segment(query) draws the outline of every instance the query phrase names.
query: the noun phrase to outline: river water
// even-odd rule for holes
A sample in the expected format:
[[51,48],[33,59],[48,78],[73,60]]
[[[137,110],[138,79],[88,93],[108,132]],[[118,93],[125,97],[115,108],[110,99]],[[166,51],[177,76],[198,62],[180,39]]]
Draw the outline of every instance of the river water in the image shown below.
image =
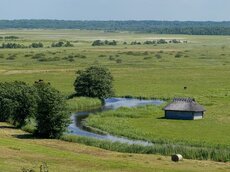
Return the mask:
[[165,102],[164,101],[158,100],[143,100],[131,98],[107,98],[109,99],[105,99],[105,103],[104,106],[98,109],[81,112],[76,113],[71,116],[72,123],[69,125],[68,129],[68,133],[72,135],[84,136],[85,137],[94,138],[102,140],[108,140],[113,142],[117,142],[131,144],[146,145],[152,145],[152,143],[146,141],[138,140],[134,140],[123,137],[120,137],[108,134],[98,134],[84,130],[82,126],[82,121],[83,121],[90,115],[95,115],[95,113],[100,112],[117,109],[121,107],[135,107],[147,105],[160,105]]

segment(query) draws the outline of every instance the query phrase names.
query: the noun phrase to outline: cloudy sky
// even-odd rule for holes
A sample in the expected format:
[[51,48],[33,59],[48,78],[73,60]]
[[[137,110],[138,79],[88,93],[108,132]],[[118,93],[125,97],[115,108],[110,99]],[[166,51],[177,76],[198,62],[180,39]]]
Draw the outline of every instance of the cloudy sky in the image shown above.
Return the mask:
[[75,20],[180,20],[184,21],[188,20],[199,21],[230,21],[230,0],[0,0],[0,19],[52,19]]

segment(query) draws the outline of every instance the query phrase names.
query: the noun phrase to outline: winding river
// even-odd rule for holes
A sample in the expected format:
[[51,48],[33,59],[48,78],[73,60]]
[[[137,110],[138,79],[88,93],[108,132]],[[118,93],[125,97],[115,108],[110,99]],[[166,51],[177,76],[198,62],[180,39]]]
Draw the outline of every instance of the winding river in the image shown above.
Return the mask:
[[165,102],[164,101],[158,100],[143,100],[131,98],[110,98],[105,100],[105,105],[100,108],[95,110],[91,110],[77,113],[72,115],[71,118],[72,122],[69,126],[68,129],[68,133],[72,135],[84,136],[87,137],[94,138],[102,140],[108,140],[113,142],[117,142],[131,144],[148,145],[152,145],[152,143],[146,141],[138,140],[132,140],[124,137],[120,137],[108,134],[98,134],[84,130],[82,125],[82,121],[86,119],[89,115],[93,115],[97,112],[100,112],[117,109],[121,107],[134,107],[148,105],[160,105]]

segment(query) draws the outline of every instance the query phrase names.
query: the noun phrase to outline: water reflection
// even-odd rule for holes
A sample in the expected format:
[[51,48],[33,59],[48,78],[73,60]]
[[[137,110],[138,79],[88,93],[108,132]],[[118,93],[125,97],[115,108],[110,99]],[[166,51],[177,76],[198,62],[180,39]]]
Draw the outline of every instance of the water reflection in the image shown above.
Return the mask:
[[99,139],[104,140],[108,140],[114,142],[118,142],[130,144],[148,145],[152,145],[153,144],[146,141],[128,139],[123,137],[119,137],[108,134],[98,134],[94,133],[84,130],[82,125],[82,121],[90,115],[93,115],[98,112],[101,112],[109,110],[113,110],[117,109],[121,107],[134,107],[148,105],[160,105],[165,102],[164,101],[158,100],[144,100],[129,98],[110,98],[105,100],[105,102],[104,106],[100,108],[95,110],[91,110],[82,112],[78,112],[78,113],[71,116],[72,124],[69,125],[68,130],[69,133],[74,135],[83,136]]

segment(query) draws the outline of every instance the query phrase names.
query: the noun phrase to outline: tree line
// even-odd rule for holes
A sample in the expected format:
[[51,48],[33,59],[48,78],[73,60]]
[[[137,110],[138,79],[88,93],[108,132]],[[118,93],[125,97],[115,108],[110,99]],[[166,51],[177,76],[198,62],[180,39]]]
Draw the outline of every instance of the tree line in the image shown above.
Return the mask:
[[16,36],[4,36],[6,37],[0,36],[0,40],[4,40],[2,39],[9,40],[16,40],[20,38]]
[[[25,44],[14,43],[8,42],[10,43],[2,43],[2,45],[0,47],[1,48],[17,49],[18,48],[43,48],[44,46],[44,44],[40,42],[36,43],[32,43],[28,46],[23,45]],[[68,41],[64,42],[65,41],[58,41],[60,42],[55,42],[51,44],[51,47],[74,47],[74,45]]]
[[102,41],[104,40],[95,40],[94,42],[93,40],[92,46],[97,46],[110,45],[116,46],[117,45],[117,41],[113,40],[112,41],[106,40]]
[[18,127],[22,128],[27,126],[31,126],[30,131],[34,134],[41,137],[50,138],[59,138],[63,133],[70,122],[69,115],[66,108],[66,103],[64,98],[59,91],[50,86],[51,85],[41,80],[38,81],[32,86],[20,81],[0,83],[0,121],[5,122],[9,122]]
[[149,20],[143,21],[74,21],[52,20],[0,20],[0,29],[16,28],[39,29],[37,28],[46,29],[75,29],[98,30],[102,30],[111,32],[122,31],[130,31],[146,33],[169,34],[179,34],[200,35],[230,35],[230,22],[212,22],[210,21],[204,22],[184,21],[186,22],[178,21],[147,21]]

